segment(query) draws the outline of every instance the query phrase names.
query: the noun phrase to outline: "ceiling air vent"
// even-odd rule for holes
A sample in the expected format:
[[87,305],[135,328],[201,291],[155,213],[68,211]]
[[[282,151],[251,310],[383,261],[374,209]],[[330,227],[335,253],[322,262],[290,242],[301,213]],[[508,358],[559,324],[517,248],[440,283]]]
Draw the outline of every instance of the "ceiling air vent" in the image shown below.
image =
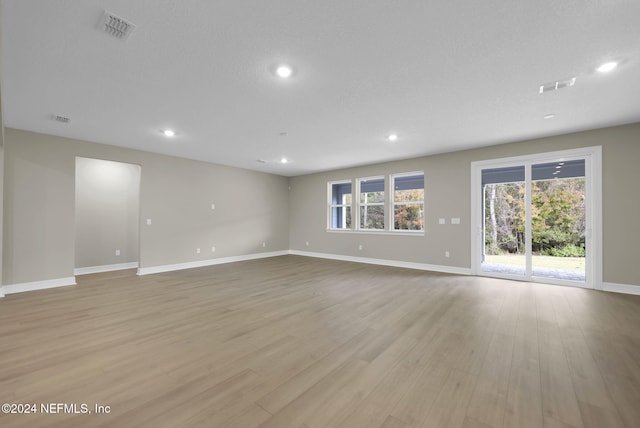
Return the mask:
[[542,94],[548,92],[555,91],[564,88],[569,87],[574,85],[576,81],[576,77],[572,77],[570,78],[547,83],[540,85],[539,89],[539,93]]
[[63,116],[59,115],[53,115],[53,120],[55,120],[55,121],[67,124],[69,123],[71,119],[68,117]]
[[118,39],[125,41],[127,40],[135,28],[135,25],[129,21],[110,12],[105,10],[100,20],[98,28],[108,34]]

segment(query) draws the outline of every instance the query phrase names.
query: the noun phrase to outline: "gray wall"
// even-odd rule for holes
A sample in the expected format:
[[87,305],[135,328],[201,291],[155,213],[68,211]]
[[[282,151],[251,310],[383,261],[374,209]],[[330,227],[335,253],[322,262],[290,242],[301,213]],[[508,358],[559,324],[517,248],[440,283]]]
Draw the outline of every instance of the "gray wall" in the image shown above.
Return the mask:
[[[2,116],[2,112],[1,89],[0,90],[0,279],[3,277],[3,253],[4,249],[3,240],[3,216],[4,194],[4,163],[4,129]],[[3,283],[0,281],[0,287]]]
[[[69,277],[73,276],[75,256],[75,159],[79,156],[141,165],[142,171],[140,190],[140,267],[149,267],[288,249],[288,178],[217,165],[13,129],[5,131],[5,152],[4,263],[3,284],[12,284]],[[152,219],[152,224],[147,226],[144,219]],[[216,210],[211,209],[211,203],[216,203]],[[211,252],[212,245],[216,247],[216,253]],[[197,246],[203,251],[196,255]]]
[[[292,208],[290,234],[290,248],[294,250],[383,259],[466,268],[471,268],[470,199],[470,163],[476,161],[591,146],[603,146],[603,281],[622,284],[640,285],[640,275],[637,246],[640,241],[640,223],[637,219],[640,212],[640,193],[637,187],[640,182],[640,123],[629,125],[571,134],[491,147],[366,166],[291,178],[290,204]],[[425,236],[411,236],[334,233],[326,231],[327,217],[327,181],[406,172],[425,170]],[[461,217],[461,225],[450,225],[450,217]],[[446,226],[437,225],[440,217],[448,219]],[[444,258],[444,251],[450,251],[450,258]],[[357,250],[362,243],[363,251]]]
[[[75,183],[75,268],[138,262],[140,179],[140,165],[79,157],[76,160]],[[115,255],[117,249],[120,255]]]
[[[637,244],[640,240],[640,223],[636,220],[640,207],[640,193],[637,188],[640,178],[640,123],[485,148],[296,177],[291,179],[228,167],[11,129],[5,130],[4,237],[4,285],[72,276],[74,267],[74,197],[75,157],[79,156],[139,164],[142,168],[140,195],[140,265],[147,267],[287,249],[469,268],[471,263],[470,226],[470,163],[474,161],[599,145],[603,147],[603,274],[605,282],[640,285],[640,272],[637,268]],[[424,236],[392,236],[326,233],[326,201],[327,181],[416,170],[425,170],[426,209],[426,231]],[[437,225],[438,217],[461,217],[461,225]],[[444,258],[444,250],[450,251],[452,257]],[[146,218],[152,219],[152,226],[145,225]],[[194,252],[198,246],[202,249],[201,255]]]
[[[2,78],[0,72],[0,279],[2,278],[3,272],[2,253],[3,255],[3,226],[2,228],[3,220],[3,206],[4,196],[3,192],[4,170],[4,128],[2,106],[2,92],[1,88]],[[0,3],[0,22],[1,20],[1,1]],[[0,36],[0,46],[2,46],[2,41]],[[2,69],[1,62],[0,64],[0,70]],[[0,53],[0,59],[2,56],[0,51]],[[0,286],[3,284],[0,281]]]

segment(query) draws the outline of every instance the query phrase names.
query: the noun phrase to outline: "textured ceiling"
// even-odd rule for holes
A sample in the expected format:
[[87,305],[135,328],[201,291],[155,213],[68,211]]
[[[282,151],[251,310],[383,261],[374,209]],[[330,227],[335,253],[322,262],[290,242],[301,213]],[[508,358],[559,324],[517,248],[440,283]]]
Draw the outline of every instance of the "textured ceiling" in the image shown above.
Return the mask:
[[[104,0],[2,0],[2,90],[5,126],[275,173],[287,176],[502,143],[640,121],[640,1],[636,0],[431,0],[244,0],[232,1]],[[105,8],[137,25],[128,41],[117,40],[96,29]],[[539,95],[540,84],[576,76],[576,86]],[[295,67],[294,77],[284,81],[274,76],[273,67],[283,61]],[[608,74],[597,73],[594,68],[608,60],[620,61],[619,68]],[[170,140],[160,134],[163,128],[175,129],[178,135]],[[72,118],[68,125],[51,120],[54,114]],[[391,132],[400,136],[394,143],[385,139]],[[281,156],[291,160],[285,166],[279,162]],[[557,115],[551,120],[542,117],[549,113]]]

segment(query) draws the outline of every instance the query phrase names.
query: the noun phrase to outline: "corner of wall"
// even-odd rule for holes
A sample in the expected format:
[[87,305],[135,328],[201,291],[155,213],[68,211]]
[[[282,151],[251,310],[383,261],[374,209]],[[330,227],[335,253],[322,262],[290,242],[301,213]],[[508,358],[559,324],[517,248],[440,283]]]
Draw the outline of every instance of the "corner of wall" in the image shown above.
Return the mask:
[[[2,291],[3,275],[3,255],[4,243],[3,239],[4,235],[3,232],[4,226],[3,227],[4,220],[3,212],[4,202],[4,125],[3,120],[2,97],[2,77],[0,73],[0,297],[3,297]],[[1,11],[2,7],[0,1],[0,21],[2,15]],[[0,36],[0,46],[2,45]],[[0,63],[0,70],[2,68]],[[0,56],[1,58],[1,51]]]

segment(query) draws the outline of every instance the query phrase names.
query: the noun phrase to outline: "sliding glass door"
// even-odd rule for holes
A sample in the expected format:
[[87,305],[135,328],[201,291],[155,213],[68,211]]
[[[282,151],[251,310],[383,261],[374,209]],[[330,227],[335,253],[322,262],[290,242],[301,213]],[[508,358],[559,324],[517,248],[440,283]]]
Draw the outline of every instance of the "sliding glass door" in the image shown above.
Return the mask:
[[[476,162],[472,163],[474,222],[474,240],[473,269],[476,274],[506,278],[594,288],[600,276],[600,248],[599,239],[593,239],[593,228],[599,230],[600,220],[595,216],[599,209],[599,178],[594,180],[594,172],[600,169],[594,167],[594,150],[557,152],[549,154],[502,160]],[[599,165],[599,150],[595,150],[597,161]]]

